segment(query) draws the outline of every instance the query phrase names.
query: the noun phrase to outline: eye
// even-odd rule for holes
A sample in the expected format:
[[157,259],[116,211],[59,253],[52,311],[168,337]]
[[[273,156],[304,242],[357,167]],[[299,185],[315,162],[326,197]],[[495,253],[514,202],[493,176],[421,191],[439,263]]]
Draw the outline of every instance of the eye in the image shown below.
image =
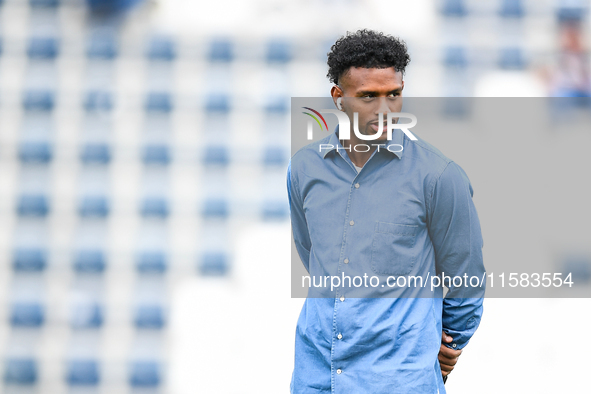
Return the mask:
[[370,101],[374,99],[374,96],[370,94],[366,94],[366,95],[361,96],[362,100],[366,101]]

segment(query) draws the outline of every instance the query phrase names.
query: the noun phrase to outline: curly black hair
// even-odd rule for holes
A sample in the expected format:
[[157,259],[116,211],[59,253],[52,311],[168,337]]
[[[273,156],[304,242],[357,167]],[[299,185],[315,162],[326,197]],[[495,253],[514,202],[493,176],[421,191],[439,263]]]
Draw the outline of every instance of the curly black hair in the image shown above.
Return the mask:
[[327,76],[332,83],[338,84],[339,79],[350,67],[377,68],[386,68],[393,67],[397,71],[404,73],[406,67],[410,61],[410,57],[407,51],[407,47],[404,41],[392,36],[366,29],[362,29],[354,33],[349,32],[337,40],[328,54],[328,58],[327,63],[329,68]]

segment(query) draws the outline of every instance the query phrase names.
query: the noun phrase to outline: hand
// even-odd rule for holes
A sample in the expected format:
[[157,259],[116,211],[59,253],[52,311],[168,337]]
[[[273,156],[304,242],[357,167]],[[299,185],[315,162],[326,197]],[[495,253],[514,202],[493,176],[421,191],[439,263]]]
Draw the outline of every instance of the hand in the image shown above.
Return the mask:
[[442,331],[442,342],[439,353],[438,357],[441,368],[442,376],[446,376],[453,370],[458,358],[462,352],[462,350],[455,350],[447,347],[443,344],[453,342],[453,338]]

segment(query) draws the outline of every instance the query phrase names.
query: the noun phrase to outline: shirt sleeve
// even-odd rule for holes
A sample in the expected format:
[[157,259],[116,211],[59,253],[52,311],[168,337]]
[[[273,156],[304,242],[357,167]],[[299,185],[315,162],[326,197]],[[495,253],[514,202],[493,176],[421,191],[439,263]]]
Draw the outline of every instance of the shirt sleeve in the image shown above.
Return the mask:
[[[466,173],[455,162],[450,162],[436,181],[432,194],[429,219],[429,231],[435,254],[437,274],[443,277],[443,283],[450,289],[443,300],[442,326],[445,332],[454,339],[446,346],[455,349],[461,349],[466,345],[478,327],[482,316],[484,291],[486,286],[486,276],[482,254],[483,243],[478,215],[472,200],[473,190]],[[462,277],[462,285],[455,287],[448,278]],[[470,279],[477,276],[479,282],[477,286],[466,285],[466,279]],[[476,284],[476,278],[472,283]]]
[[306,219],[303,207],[303,202],[299,189],[298,191],[297,183],[292,181],[291,164],[291,160],[290,160],[287,173],[287,187],[290,210],[291,224],[293,237],[297,251],[304,266],[309,273],[309,259],[311,247],[311,243]]

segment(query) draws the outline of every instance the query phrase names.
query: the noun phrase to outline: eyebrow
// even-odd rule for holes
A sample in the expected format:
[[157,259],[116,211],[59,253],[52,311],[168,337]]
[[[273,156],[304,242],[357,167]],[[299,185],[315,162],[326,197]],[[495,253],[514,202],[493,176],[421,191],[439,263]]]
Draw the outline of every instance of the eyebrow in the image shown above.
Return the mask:
[[[357,92],[357,95],[362,96],[360,95],[365,95],[370,94],[375,95],[379,92],[373,91],[361,91]],[[402,87],[395,89],[388,92],[386,93],[389,94],[394,93],[398,93],[402,91]]]

